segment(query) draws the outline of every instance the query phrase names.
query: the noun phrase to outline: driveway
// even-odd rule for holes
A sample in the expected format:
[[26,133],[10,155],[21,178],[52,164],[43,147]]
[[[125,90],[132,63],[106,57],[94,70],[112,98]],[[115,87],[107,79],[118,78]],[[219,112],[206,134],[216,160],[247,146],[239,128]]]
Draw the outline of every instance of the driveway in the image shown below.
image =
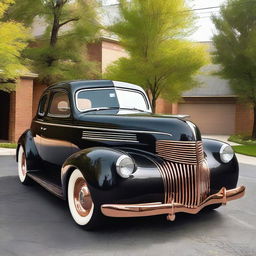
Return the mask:
[[241,164],[241,175],[239,183],[247,186],[247,193],[245,198],[230,203],[226,207],[222,207],[215,211],[208,213],[203,212],[197,215],[178,214],[175,222],[167,222],[163,216],[135,219],[109,219],[109,222],[96,231],[87,232],[76,226],[71,217],[66,203],[55,197],[37,185],[29,186],[23,186],[18,181],[16,164],[13,156],[0,156],[0,256],[16,255],[20,256],[35,255],[39,256],[52,255],[69,256],[80,255],[152,255],[207,256],[256,256],[256,250],[255,238],[256,234],[256,173],[255,166]]

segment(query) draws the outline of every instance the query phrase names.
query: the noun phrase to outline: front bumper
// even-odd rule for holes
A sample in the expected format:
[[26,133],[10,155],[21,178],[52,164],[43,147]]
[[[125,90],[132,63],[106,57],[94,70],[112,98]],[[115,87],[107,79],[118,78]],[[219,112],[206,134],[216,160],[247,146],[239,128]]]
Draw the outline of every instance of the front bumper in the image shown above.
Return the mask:
[[235,200],[240,198],[244,196],[245,192],[245,188],[246,187],[242,186],[237,188],[228,190],[226,188],[222,188],[218,193],[211,195],[204,200],[201,204],[194,208],[189,208],[184,205],[175,202],[164,204],[160,202],[153,203],[139,204],[105,204],[101,206],[101,211],[105,216],[114,217],[139,217],[159,215],[168,214],[167,219],[171,221],[175,221],[175,214],[179,212],[183,212],[192,214],[196,214],[200,211],[205,207],[209,205],[216,204],[221,204],[225,205],[229,201]]

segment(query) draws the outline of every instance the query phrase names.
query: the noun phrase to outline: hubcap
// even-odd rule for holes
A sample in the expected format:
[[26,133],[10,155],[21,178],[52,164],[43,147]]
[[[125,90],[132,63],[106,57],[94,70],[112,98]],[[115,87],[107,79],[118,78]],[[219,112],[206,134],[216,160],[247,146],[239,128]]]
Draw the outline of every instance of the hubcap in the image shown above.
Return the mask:
[[77,211],[79,215],[83,217],[87,216],[90,212],[92,208],[93,205],[91,197],[90,192],[86,183],[84,179],[83,178],[79,178],[75,183],[74,192],[74,203]]
[[26,168],[26,159],[24,151],[22,154],[21,165],[21,171],[23,176],[26,176],[27,171]]

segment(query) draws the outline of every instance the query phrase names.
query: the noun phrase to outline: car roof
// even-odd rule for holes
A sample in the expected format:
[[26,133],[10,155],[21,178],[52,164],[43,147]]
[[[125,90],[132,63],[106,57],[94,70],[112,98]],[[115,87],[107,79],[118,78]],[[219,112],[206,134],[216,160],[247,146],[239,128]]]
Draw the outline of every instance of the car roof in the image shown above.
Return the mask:
[[67,81],[58,83],[48,87],[48,90],[57,89],[61,89],[61,88],[70,90],[73,92],[83,89],[100,88],[107,88],[111,87],[124,88],[132,89],[141,91],[141,92],[145,93],[143,89],[140,86],[129,83],[117,81],[109,80],[78,80],[74,81]]

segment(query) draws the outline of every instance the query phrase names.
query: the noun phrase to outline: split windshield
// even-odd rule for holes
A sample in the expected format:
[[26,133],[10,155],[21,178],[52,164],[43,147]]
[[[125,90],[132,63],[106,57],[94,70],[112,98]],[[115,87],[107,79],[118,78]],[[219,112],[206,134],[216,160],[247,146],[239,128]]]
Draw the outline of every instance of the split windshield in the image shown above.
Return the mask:
[[149,107],[146,100],[145,96],[140,92],[135,90],[121,89],[103,88],[105,89],[92,89],[82,90],[77,93],[76,103],[77,107],[80,112],[86,112],[91,110],[104,109],[129,109],[149,112]]

